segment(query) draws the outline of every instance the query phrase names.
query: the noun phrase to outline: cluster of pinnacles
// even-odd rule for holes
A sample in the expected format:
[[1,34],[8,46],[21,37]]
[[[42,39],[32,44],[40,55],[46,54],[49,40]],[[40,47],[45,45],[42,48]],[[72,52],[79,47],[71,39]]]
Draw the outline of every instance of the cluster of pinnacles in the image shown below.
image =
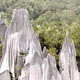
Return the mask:
[[38,37],[35,34],[31,24],[30,25],[29,15],[28,11],[25,9],[21,9],[17,10],[15,9],[13,13],[13,16],[11,26],[6,29],[5,38],[3,45],[3,53],[2,58],[0,62],[0,80],[80,80],[80,74],[78,70],[76,59],[76,52],[75,48],[74,43],[69,41],[68,32],[66,35],[65,41],[64,41],[60,55],[59,62],[60,71],[59,72],[56,66],[56,62],[55,57],[49,54],[48,53],[45,47],[44,48],[42,52],[40,44]]

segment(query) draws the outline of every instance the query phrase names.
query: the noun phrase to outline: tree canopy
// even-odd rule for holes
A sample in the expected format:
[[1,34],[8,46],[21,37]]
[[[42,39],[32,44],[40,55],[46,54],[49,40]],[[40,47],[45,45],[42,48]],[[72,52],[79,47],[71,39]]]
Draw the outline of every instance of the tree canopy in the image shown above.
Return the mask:
[[61,49],[63,41],[65,37],[66,31],[69,31],[70,36],[71,40],[74,40],[75,45],[77,53],[77,56],[80,56],[80,30],[79,32],[80,28],[80,0],[0,0],[0,14],[2,15],[2,19],[5,19],[7,25],[10,25],[11,21],[11,20],[13,9],[25,8],[28,9],[29,13],[30,13],[30,17],[31,23],[34,29],[37,36],[39,37],[42,48],[42,50],[44,46],[46,46],[48,50],[49,54],[50,52],[51,54],[56,56],[56,60],[57,59]]

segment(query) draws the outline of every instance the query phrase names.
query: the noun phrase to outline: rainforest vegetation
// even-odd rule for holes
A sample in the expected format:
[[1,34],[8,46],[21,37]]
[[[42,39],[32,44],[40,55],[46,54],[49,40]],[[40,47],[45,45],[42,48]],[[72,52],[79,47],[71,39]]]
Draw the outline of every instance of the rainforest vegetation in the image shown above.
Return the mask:
[[[11,22],[13,9],[15,9],[24,8],[28,10],[30,15],[30,20],[33,27],[37,36],[39,37],[42,49],[45,45],[47,49],[50,54],[55,55],[57,61],[58,59],[59,53],[60,53],[63,42],[67,31],[69,31],[69,33],[70,39],[74,41],[76,49],[77,55],[78,56],[80,56],[80,0],[0,0],[0,13],[2,16],[2,18],[5,22],[8,27],[9,27]],[[2,51],[2,46],[0,44],[0,55]]]

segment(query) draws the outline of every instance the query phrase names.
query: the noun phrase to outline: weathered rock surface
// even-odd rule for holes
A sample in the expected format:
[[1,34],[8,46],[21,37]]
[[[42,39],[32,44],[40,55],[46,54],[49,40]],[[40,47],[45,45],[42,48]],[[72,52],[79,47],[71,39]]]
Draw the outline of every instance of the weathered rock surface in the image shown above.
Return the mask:
[[7,40],[7,46],[6,44],[5,54],[0,68],[0,73],[2,73],[6,71],[7,71],[11,72],[13,77],[15,77],[15,70],[16,58],[19,53],[19,41],[18,43],[19,38],[19,34],[17,33],[13,33],[15,34],[10,35]]
[[43,79],[41,80],[61,80],[61,76],[59,72],[56,67],[56,61],[54,57],[49,54],[48,53],[46,60],[45,58],[42,66],[43,75]]
[[1,62],[0,73],[1,73],[7,70],[12,73],[12,75],[14,78],[16,74],[14,73],[16,73],[15,70],[16,70],[15,67],[17,62],[17,58],[20,54],[18,53],[22,52],[28,54],[30,47],[30,46],[33,41],[33,46],[35,46],[35,51],[37,51],[40,56],[41,52],[41,47],[39,41],[34,33],[34,31],[30,23],[29,16],[29,15],[28,11],[24,9],[19,9],[21,10],[14,10],[13,14],[12,23],[10,27],[9,26],[6,32],[5,39],[5,43],[3,51],[3,56]]
[[[1,23],[0,24],[0,30],[4,32],[0,32],[0,35],[2,35],[6,32],[5,39],[5,44],[3,48],[3,55],[1,60],[0,69],[0,80],[13,80],[11,77],[10,73],[13,75],[11,76],[15,78],[14,79],[23,80],[80,80],[80,74],[78,70],[76,59],[76,52],[75,47],[73,42],[70,42],[68,35],[69,34],[67,34],[64,42],[62,48],[60,56],[60,62],[59,60],[60,68],[60,73],[58,70],[56,66],[56,62],[55,57],[50,55],[47,50],[45,46],[42,52],[39,40],[36,36],[33,29],[31,23],[30,25],[29,15],[28,11],[25,9],[21,9],[17,10],[15,9],[13,13],[12,23],[10,27],[8,27],[7,31],[6,31],[6,27]],[[23,56],[22,57],[20,53],[26,54],[25,55]],[[21,71],[21,77],[20,74],[20,69]],[[25,56],[24,60],[23,58]],[[2,27],[3,26],[5,27]]]
[[62,49],[60,56],[60,68],[62,79],[63,80],[80,80],[79,77],[79,73],[76,60],[76,54],[75,47],[73,41],[72,43],[70,42],[68,34],[67,33],[65,40],[63,44]]
[[48,54],[48,51],[45,46],[43,49],[42,55],[42,59],[46,58]]
[[17,57],[16,66],[16,71],[15,69],[16,73],[16,77],[18,80],[19,75],[20,77],[20,72],[22,69],[24,65],[24,60],[22,55],[20,55]]
[[28,80],[42,80],[42,76],[41,67],[41,60],[39,55],[37,54],[39,53],[35,53],[31,61],[30,67],[29,71],[30,69],[30,79]]
[[35,46],[36,46],[36,51],[37,49],[40,53],[41,47],[39,41],[36,36],[33,29],[31,23],[30,25],[29,15],[28,11],[25,9],[21,9],[17,10],[14,10],[13,14],[12,23],[10,27],[8,29],[6,35],[7,33],[6,38],[10,35],[16,32],[18,32],[20,35],[19,43],[20,47],[19,45],[20,51],[26,52],[24,53],[27,53],[31,42],[33,41]]
[[11,77],[9,71],[6,71],[1,74],[0,75],[0,80],[11,80]]
[[[22,73],[18,80],[42,80],[42,70],[41,70],[41,63],[42,63],[42,61],[40,55],[38,53],[33,51],[32,48],[28,55],[26,56],[26,62],[25,62],[25,65],[24,68],[23,68],[21,73]],[[34,53],[33,52],[34,52]],[[28,60],[29,59],[29,60]]]

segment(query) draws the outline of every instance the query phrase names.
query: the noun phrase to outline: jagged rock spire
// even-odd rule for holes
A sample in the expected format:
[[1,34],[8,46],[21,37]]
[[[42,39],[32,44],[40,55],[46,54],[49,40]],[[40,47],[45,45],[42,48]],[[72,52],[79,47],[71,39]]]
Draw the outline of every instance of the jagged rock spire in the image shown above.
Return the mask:
[[27,10],[25,9],[21,9],[17,10],[15,9],[13,13],[12,23],[10,27],[8,29],[6,34],[6,38],[10,35],[16,32],[20,33],[21,36],[20,37],[19,43],[20,47],[20,50],[26,53],[27,53],[28,48],[29,49],[31,41],[32,42],[33,41],[36,47],[36,51],[37,49],[40,53],[41,51],[41,47],[39,41],[34,32],[32,25],[30,23],[29,14]]
[[[65,41],[64,41],[60,55],[60,62],[59,60],[60,64],[60,68],[62,80],[79,80],[79,74],[77,66],[76,58],[76,54],[75,47],[73,41],[72,43],[70,42],[68,33],[67,32],[65,39]],[[76,73],[76,74],[75,75],[75,73]]]
[[61,80],[61,76],[59,72],[56,67],[56,62],[55,57],[50,55],[51,54],[48,54],[46,59],[44,59],[42,67],[43,75],[43,79],[41,80]]
[[[77,67],[76,56],[76,52],[75,47],[73,42],[70,42],[69,37],[69,33],[67,32],[64,43],[63,44],[62,49],[60,55],[60,62],[59,60],[60,66],[60,74],[58,70],[57,70],[55,57],[51,56],[46,49],[47,48],[44,48],[42,53],[40,43],[39,41],[35,34],[31,24],[30,25],[29,15],[28,11],[25,9],[21,9],[17,10],[15,9],[13,13],[13,15],[12,22],[10,27],[8,27],[5,37],[5,45],[3,51],[3,56],[1,61],[0,72],[0,80],[7,80],[5,79],[11,80],[9,72],[10,73],[13,75],[11,76],[16,78],[16,65],[20,65],[16,63],[20,61],[23,63],[21,60],[17,61],[20,56],[20,54],[21,52],[26,54],[24,67],[22,68],[21,73],[22,73],[18,80],[80,80],[80,74]],[[4,79],[3,76],[4,76],[6,77]],[[8,75],[6,76],[4,75]]]
[[46,58],[48,54],[48,51],[45,46],[43,49],[42,55],[42,59]]
[[36,52],[33,53],[32,49],[30,52],[32,53],[29,53],[26,57],[26,59],[24,67],[22,70],[22,73],[18,80],[42,80],[42,73],[43,75],[41,68],[42,60],[40,55]]
[[13,15],[12,22],[10,28],[9,26],[6,32],[5,41],[5,43],[3,53],[4,54],[1,61],[0,73],[1,73],[7,70],[12,73],[12,77],[15,77],[15,72],[16,68],[15,70],[16,62],[18,61],[16,61],[18,56],[20,55],[20,51],[21,52],[28,54],[29,52],[30,47],[31,45],[34,47],[32,47],[35,52],[36,50],[38,54],[41,55],[41,47],[38,39],[35,34],[33,29],[30,23],[29,16],[29,14],[27,10],[25,9],[20,9],[18,10],[14,10]]

